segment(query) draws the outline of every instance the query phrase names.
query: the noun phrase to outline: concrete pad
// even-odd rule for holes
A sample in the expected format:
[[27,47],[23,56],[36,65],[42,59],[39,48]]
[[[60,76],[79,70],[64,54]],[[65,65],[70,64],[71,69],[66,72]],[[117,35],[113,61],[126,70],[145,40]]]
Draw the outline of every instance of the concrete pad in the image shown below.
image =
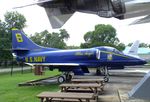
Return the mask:
[[143,99],[150,100],[150,72],[148,73],[143,77],[145,78],[142,78],[138,84],[134,86],[132,90],[129,92],[129,96],[131,97]]
[[97,102],[120,102],[118,95],[99,95],[98,98],[99,101]]
[[150,102],[147,100],[137,99],[133,98],[135,99],[130,98],[132,99],[129,99],[128,94],[128,90],[124,90],[120,89],[118,91],[120,99],[120,102]]

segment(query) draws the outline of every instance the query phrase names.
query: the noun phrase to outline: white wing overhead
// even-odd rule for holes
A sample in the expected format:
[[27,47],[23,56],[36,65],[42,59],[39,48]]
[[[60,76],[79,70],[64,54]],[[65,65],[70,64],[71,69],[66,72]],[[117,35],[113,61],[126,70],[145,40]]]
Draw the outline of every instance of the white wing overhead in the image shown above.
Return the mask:
[[[44,7],[48,17],[51,25],[53,29],[54,28],[59,28],[63,26],[66,22],[72,15],[74,12],[70,11],[68,13],[67,8],[65,11],[64,8],[60,9],[62,7],[58,8],[60,7],[55,7],[55,3],[52,3],[56,1],[54,0],[38,0],[38,1],[28,4],[22,6],[14,7],[13,9],[21,8],[34,5],[40,5],[38,6],[46,5],[46,7]],[[49,1],[52,7],[47,7],[48,4],[44,4],[47,3],[48,3]],[[61,6],[60,4],[59,6]]]
[[136,20],[129,25],[132,25],[138,24],[149,23],[150,22],[150,15],[146,16],[146,17]]
[[43,3],[52,1],[54,0],[39,0],[34,2],[33,2],[29,4],[27,4],[20,6],[14,7],[13,9],[23,8],[24,7],[36,5],[38,4],[39,5]]
[[[119,19],[124,19],[136,17],[148,15],[150,14],[150,0],[36,0],[36,1],[31,3],[24,6],[16,7],[14,8],[20,8],[28,6],[37,5],[44,7],[48,16],[50,22],[52,26],[52,28],[59,28],[71,17],[74,12],[78,11],[86,13],[97,14],[98,16],[107,18],[111,17],[115,17]],[[143,18],[132,23],[133,24],[138,24],[150,22],[150,16],[146,16],[148,17]]]
[[47,15],[49,19],[50,23],[53,29],[54,28],[59,28],[65,24],[67,20],[71,17],[73,13],[68,14],[64,14],[59,10],[61,9],[55,8],[45,8]]

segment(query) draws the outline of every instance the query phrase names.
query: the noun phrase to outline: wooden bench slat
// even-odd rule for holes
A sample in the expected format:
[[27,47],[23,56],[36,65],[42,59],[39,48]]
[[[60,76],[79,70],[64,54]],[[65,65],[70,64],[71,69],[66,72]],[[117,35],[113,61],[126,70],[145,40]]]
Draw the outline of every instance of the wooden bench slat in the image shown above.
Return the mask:
[[52,101],[56,101],[67,102],[79,102],[79,100],[77,99],[65,99],[57,98],[53,98]]
[[77,99],[90,99],[94,98],[94,94],[92,93],[70,93],[56,92],[43,92],[38,95],[37,96],[37,97],[42,98],[46,97],[44,98],[51,98],[49,97],[56,98],[64,98]]
[[100,81],[100,82],[105,80],[103,79],[73,79],[70,81],[82,81],[85,82],[83,81],[87,82],[85,81],[90,82]]
[[84,87],[82,88],[86,87],[84,88],[89,87],[100,87],[101,85],[94,83],[81,83],[77,84],[76,82],[76,84],[74,83],[72,84],[61,84],[60,87]]
[[87,75],[89,76],[83,75],[85,76],[76,75],[72,77],[74,78],[72,79],[103,79],[103,77],[97,76],[91,76]]

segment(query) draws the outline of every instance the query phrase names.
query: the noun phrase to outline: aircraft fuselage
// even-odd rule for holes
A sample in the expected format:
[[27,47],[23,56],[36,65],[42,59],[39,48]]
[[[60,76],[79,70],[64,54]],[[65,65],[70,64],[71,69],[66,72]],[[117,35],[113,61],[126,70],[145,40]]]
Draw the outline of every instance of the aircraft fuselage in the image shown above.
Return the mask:
[[139,65],[147,63],[143,60],[142,59],[127,55],[123,53],[119,52],[118,53],[114,52],[106,51],[100,49],[103,47],[98,47],[100,48],[81,49],[69,50],[65,50],[47,51],[32,51],[28,52],[25,56],[19,57],[18,60],[21,60],[26,63],[30,63],[34,65],[40,65],[53,66],[57,65],[56,66],[60,64],[62,66],[79,66],[96,67],[104,66],[113,67],[122,66]]

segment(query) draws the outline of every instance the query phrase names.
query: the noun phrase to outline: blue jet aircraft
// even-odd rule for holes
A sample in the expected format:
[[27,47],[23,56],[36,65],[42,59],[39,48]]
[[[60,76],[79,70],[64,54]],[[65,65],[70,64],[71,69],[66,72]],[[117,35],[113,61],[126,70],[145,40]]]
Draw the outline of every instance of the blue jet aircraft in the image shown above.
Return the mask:
[[85,73],[89,73],[88,67],[89,68],[96,68],[98,73],[100,71],[99,69],[103,68],[104,70],[105,78],[104,76],[105,81],[109,81],[109,76],[108,69],[122,69],[125,67],[123,66],[141,65],[146,64],[146,61],[134,55],[129,55],[132,54],[136,54],[137,52],[138,46],[138,42],[134,43],[129,52],[129,54],[125,54],[121,52],[114,48],[110,47],[103,46],[101,47],[96,47],[85,49],[79,49],[63,50],[55,48],[48,48],[40,46],[36,44],[31,40],[25,36],[25,35],[22,31],[15,28],[13,28],[12,31],[12,50],[13,52],[16,56],[17,61],[20,61],[30,65],[37,66],[46,66],[52,69],[58,68],[60,72],[61,71],[66,73],[58,78],[58,82],[63,82],[66,80],[71,78],[71,76],[70,72],[72,72],[76,75],[84,75]]

